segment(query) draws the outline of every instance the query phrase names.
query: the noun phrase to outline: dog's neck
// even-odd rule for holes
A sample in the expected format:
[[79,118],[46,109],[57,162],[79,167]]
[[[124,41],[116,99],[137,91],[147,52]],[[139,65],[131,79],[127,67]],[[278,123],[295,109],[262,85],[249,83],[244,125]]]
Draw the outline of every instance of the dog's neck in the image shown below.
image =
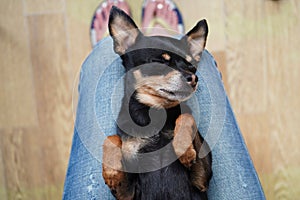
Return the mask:
[[[125,101],[129,109],[129,113],[132,120],[138,125],[143,127],[148,125],[151,121],[149,114],[150,107],[139,102],[136,97],[136,93],[135,93],[129,98],[130,99]],[[128,101],[128,105],[127,103]],[[126,106],[125,104],[124,106]]]
[[[125,135],[128,130],[132,134],[137,134],[141,137],[145,137],[149,135],[153,135],[158,134],[165,129],[172,130],[174,129],[176,120],[181,113],[189,113],[191,112],[188,106],[184,102],[174,107],[166,109],[162,108],[158,109],[159,108],[152,108],[139,102],[136,98],[135,92],[130,97],[125,95],[122,101],[121,111],[120,111],[118,119],[118,126]],[[153,126],[147,127],[145,134],[142,128],[147,126],[151,123],[156,123],[155,120],[161,123],[160,119],[161,115],[159,113],[165,114],[166,118],[164,118],[165,122],[163,122],[163,128],[158,129],[157,126]],[[154,109],[154,112],[157,112],[156,116],[152,116],[152,122],[150,116],[150,109]],[[125,131],[123,127],[127,128]]]

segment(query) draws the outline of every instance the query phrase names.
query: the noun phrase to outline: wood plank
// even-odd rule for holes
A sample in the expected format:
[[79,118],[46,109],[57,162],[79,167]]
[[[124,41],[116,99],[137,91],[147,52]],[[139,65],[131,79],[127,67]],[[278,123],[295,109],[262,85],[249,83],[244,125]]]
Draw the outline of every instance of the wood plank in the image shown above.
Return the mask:
[[69,69],[70,74],[69,75],[72,81],[74,81],[77,76],[82,64],[92,49],[91,43],[90,40],[89,30],[90,24],[86,24],[68,15],[67,17],[68,23],[67,25],[68,33],[67,35],[70,61],[70,66],[72,66],[70,70]]
[[[1,53],[0,58],[1,62],[0,71],[0,129],[8,129],[21,126],[21,127],[36,126],[37,124],[37,113],[35,107],[34,87],[32,80],[32,69],[30,59],[28,40],[28,36],[24,18],[22,14],[23,10],[22,3],[17,0],[12,0],[10,1],[1,1],[0,6],[0,35],[1,39],[0,48]],[[12,14],[13,13],[19,13],[17,14]]]
[[[75,68],[69,65],[66,36],[65,33],[66,29],[64,19],[64,15],[43,15],[39,16],[32,16],[28,17],[28,24],[30,32],[31,55],[34,72],[34,77],[36,89],[36,95],[39,117],[40,127],[44,127],[46,137],[49,133],[54,140],[57,147],[57,155],[59,155],[58,159],[62,162],[60,166],[62,172],[66,170],[68,159],[65,158],[69,155],[69,148],[73,131],[72,100],[72,86]],[[59,179],[63,177],[61,173]]]
[[[2,154],[2,150],[0,147],[0,199],[5,200],[7,200],[7,194],[6,181],[6,177],[4,167],[4,162]],[[0,138],[2,138],[1,135]]]
[[[4,41],[0,43],[2,63],[0,77],[0,111],[1,158],[4,162],[1,168],[1,192],[0,199],[19,199],[59,199],[61,196],[70,147],[73,124],[71,108],[71,92],[68,73],[69,67],[67,58],[64,21],[64,16],[46,15],[40,21],[35,18],[25,19],[22,14],[23,9],[21,1],[13,0],[1,2],[0,11],[1,37]],[[35,64],[32,70],[31,59]],[[2,188],[8,189],[2,192]],[[28,40],[30,34],[30,45]],[[28,25],[31,33],[28,32]],[[20,13],[15,15],[10,13]],[[31,46],[31,55],[29,50]]]
[[82,63],[84,62],[91,50],[92,49],[90,40],[89,29],[89,25],[84,23],[69,16],[67,16],[68,24],[67,23],[68,33],[67,38],[68,42],[69,60],[70,65],[71,67],[69,70],[68,74],[69,78],[68,80],[70,85],[72,85],[72,108],[74,121],[75,121],[76,113],[78,98],[78,93],[79,75]]
[[270,127],[269,120],[269,114],[252,114],[254,115],[246,114],[238,114],[237,117],[239,121],[239,125],[245,139],[247,147],[248,145],[250,155],[252,156],[254,164],[259,175],[265,174],[269,174],[273,173],[273,164],[272,160],[273,154],[272,149],[269,144],[271,140],[269,132]]
[[267,68],[266,62],[265,39],[263,31],[265,27],[263,21],[262,1],[258,0],[250,1],[241,1],[225,0],[225,11],[226,15],[225,20],[226,28],[225,32],[226,36],[227,64],[228,83],[231,87],[229,95],[232,104],[236,112],[241,113],[247,113],[251,114],[265,112],[267,105],[267,76],[266,72]]
[[[67,165],[70,146],[73,129],[73,123],[71,105],[72,92],[68,74],[69,70],[66,43],[64,17],[61,13],[61,15],[35,15],[28,17],[28,23],[31,54],[31,58],[33,69],[33,80],[35,87],[35,100],[37,109],[38,125],[26,128],[15,128],[8,130],[1,131],[1,150],[3,153],[4,167],[8,199],[57,199],[61,198],[65,173]],[[17,97],[22,99],[22,96]]]
[[5,171],[7,192],[8,199],[26,199],[30,200],[49,199],[60,199],[62,192],[62,173],[60,168],[61,164],[59,157],[57,146],[54,139],[50,137],[45,140],[45,136],[39,128],[31,128],[29,129],[16,129],[9,131],[1,132],[2,139],[1,142],[1,149],[3,153],[3,159],[5,159],[3,166]]
[[83,3],[82,1],[67,0],[63,0],[65,1],[66,10],[66,14],[69,20],[69,18],[70,18],[80,22],[83,24],[88,25],[88,27],[87,32],[89,29],[89,28],[93,15],[95,11],[98,6],[102,1],[96,0],[90,0]]
[[24,149],[25,145],[22,144],[22,138],[23,130],[19,129],[15,129],[11,131],[2,131],[1,134],[2,138],[1,143],[1,150],[3,153],[3,159],[5,159],[4,166],[5,173],[7,182],[6,181],[7,187],[7,193],[8,199],[29,199],[29,197],[33,199],[38,199],[32,195],[28,195],[28,190],[25,188],[30,188],[30,185],[38,179],[28,179],[27,175],[30,176],[32,173],[36,173],[36,175],[40,174],[40,169],[36,166],[30,170],[28,174],[27,174],[25,169],[31,165],[32,161],[29,156],[30,162],[27,161],[26,154],[28,148]]
[[[3,153],[3,159],[5,160],[4,165],[5,174],[7,182],[6,183],[7,193],[8,199],[24,199],[25,197],[23,190],[23,186],[22,183],[20,183],[25,175],[23,169],[22,165],[20,162],[20,157],[24,152],[20,151],[20,134],[13,134],[12,131],[1,131],[1,150]],[[9,148],[12,151],[8,151]]]
[[224,29],[225,31],[223,0],[205,1],[207,0],[199,0],[188,3],[186,1],[178,0],[174,0],[182,14],[183,15],[186,31],[190,30],[198,21],[204,18],[208,20],[207,21],[209,26],[209,32],[207,46],[206,48],[210,51],[221,51],[225,50],[225,40]]
[[300,19],[296,8],[299,8],[299,2],[289,0],[276,3],[266,2],[264,6],[266,15],[266,24],[268,28],[266,34],[268,63],[268,80],[270,87],[268,94],[268,106],[269,112],[273,115],[270,119],[270,126],[272,153],[277,156],[272,156],[272,161],[274,168],[274,181],[271,189],[274,199],[296,199],[300,194],[300,189],[294,186],[294,182],[300,182],[300,176],[288,172],[297,165],[299,170],[299,159],[300,155],[299,148],[300,135],[297,133],[299,128],[298,124],[300,120],[300,116],[299,112],[295,112],[295,108],[299,108],[300,104],[299,89],[300,85],[299,80],[300,68],[299,64],[300,60],[299,55],[295,57],[295,52],[300,53],[300,38],[298,37],[300,29]]
[[56,13],[65,11],[64,10],[64,4],[63,0],[50,0],[52,1],[46,0],[23,0],[24,2],[24,10],[26,15],[35,14],[39,14],[55,12]]
[[299,108],[300,104],[299,89],[299,54],[299,44],[300,40],[298,36],[300,21],[296,10],[300,7],[297,1],[250,1],[235,1],[225,0],[226,26],[227,63],[228,83],[230,87],[230,98],[234,108],[237,112],[238,120],[261,179],[268,199],[295,199],[300,195],[300,190],[292,186],[295,182],[299,182],[300,176],[291,172],[299,170],[299,147],[300,135],[295,133],[299,130],[297,126],[300,119],[299,112],[295,112],[295,108]]
[[222,75],[222,79],[225,89],[227,93],[230,91],[230,88],[228,84],[227,77],[227,73],[226,64],[227,66],[226,57],[226,51],[214,51],[210,53],[213,55],[213,56],[217,64],[217,66]]

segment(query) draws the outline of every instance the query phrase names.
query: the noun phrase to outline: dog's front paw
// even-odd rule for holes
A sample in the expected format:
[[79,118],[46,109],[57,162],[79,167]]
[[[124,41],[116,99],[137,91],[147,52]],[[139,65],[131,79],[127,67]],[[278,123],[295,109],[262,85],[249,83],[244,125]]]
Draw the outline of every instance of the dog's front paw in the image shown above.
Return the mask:
[[104,179],[106,185],[107,184],[111,191],[114,196],[119,200],[127,200],[132,199],[133,194],[128,192],[128,186],[127,175],[126,173],[121,170],[123,170],[122,163],[122,154],[121,150],[122,142],[119,136],[115,135],[114,136],[110,136],[104,141],[103,150],[103,154],[102,175]]
[[196,161],[196,152],[192,145],[186,150],[186,152],[182,154],[179,158],[179,160],[186,168],[190,168]]
[[115,188],[121,182],[124,177],[124,173],[122,170],[122,157],[121,148],[122,142],[119,136],[115,135],[107,137],[108,138],[104,141],[103,150],[103,162],[102,166],[103,170],[102,174],[106,184],[111,188]]
[[193,144],[193,140],[197,131],[197,129],[196,124],[192,115],[188,114],[181,114],[176,121],[176,124],[174,132],[173,147],[176,154],[179,159],[179,160],[185,167],[190,168],[195,161],[196,163],[196,151],[194,148]]
[[117,187],[121,186],[122,181],[124,180],[125,176],[124,172],[116,170],[106,166],[107,165],[103,164],[103,170],[102,174],[105,182],[105,184],[107,184],[112,191],[116,191]]

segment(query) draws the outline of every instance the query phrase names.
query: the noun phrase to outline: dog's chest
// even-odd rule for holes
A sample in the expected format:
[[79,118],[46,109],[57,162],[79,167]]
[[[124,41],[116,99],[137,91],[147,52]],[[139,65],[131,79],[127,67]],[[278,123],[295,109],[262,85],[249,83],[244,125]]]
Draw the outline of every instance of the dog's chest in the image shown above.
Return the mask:
[[138,159],[138,158],[140,154],[152,152],[157,151],[161,149],[170,143],[173,138],[174,134],[174,130],[162,130],[164,131],[160,131],[160,133],[154,136],[146,138],[133,137],[127,138],[122,142],[122,148],[123,156],[126,160],[130,160],[134,159],[134,160]]

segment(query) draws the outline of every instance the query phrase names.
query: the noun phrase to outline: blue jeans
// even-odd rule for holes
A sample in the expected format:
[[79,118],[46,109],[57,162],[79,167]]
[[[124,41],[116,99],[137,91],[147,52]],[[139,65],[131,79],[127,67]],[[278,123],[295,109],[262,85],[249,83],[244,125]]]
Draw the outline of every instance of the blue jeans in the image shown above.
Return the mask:
[[[116,133],[116,127],[115,123],[120,107],[123,91],[122,78],[125,73],[118,55],[113,52],[111,38],[105,38],[97,45],[82,66],[80,77],[79,92],[79,96],[72,148],[65,183],[63,197],[64,200],[91,199],[95,200],[114,199],[104,181],[101,174],[102,170],[101,157],[102,159],[102,145],[105,138]],[[224,89],[220,74],[213,58],[207,51],[204,51],[198,67],[197,75],[199,79],[199,83],[198,88],[195,94],[188,102],[193,111],[194,116],[201,134],[206,139],[212,150],[213,162],[213,176],[211,180],[208,193],[209,199],[221,200],[220,199],[236,200],[247,199],[252,200],[265,199],[264,194],[257,175],[241,134]]]

